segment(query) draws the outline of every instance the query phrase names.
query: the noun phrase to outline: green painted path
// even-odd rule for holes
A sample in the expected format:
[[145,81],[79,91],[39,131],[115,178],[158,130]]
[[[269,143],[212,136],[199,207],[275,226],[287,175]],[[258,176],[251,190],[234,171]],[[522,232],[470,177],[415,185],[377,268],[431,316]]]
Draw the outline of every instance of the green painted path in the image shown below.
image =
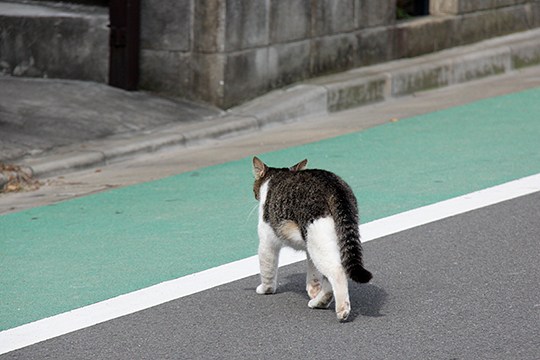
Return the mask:
[[[239,259],[254,255],[257,249],[255,201],[252,196],[251,158],[192,172],[0,217],[0,331],[158,283]],[[362,221],[366,222],[540,172],[540,88],[486,100],[377,127],[361,132],[261,155],[262,160],[274,166],[291,165],[307,156],[310,166],[332,170],[349,182],[359,198]]]

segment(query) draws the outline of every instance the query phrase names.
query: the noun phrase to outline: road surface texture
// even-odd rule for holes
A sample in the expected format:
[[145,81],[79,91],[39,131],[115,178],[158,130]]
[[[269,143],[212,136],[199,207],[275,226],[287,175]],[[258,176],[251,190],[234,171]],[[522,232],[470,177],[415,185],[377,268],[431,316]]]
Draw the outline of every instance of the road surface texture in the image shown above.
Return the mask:
[[[0,347],[14,329],[131,292],[255,255],[257,250],[255,202],[251,189],[251,156],[256,154],[271,165],[286,166],[308,157],[310,166],[334,171],[350,183],[359,200],[362,221],[366,223],[540,173],[540,91],[538,77],[529,76],[528,90],[513,92],[514,83],[507,84],[508,95],[487,98],[460,106],[453,106],[468,88],[487,89],[486,83],[449,88],[393,104],[380,105],[212,142],[189,149],[159,153],[102,168],[50,179],[40,192],[3,195],[4,215],[0,217],[0,274]],[[539,359],[538,322],[539,318],[538,247],[540,228],[540,197],[537,192],[393,234],[365,244],[366,267],[374,272],[374,281],[367,285],[350,284],[354,312],[350,322],[339,325],[333,312],[308,310],[302,263],[282,268],[278,295],[258,297],[253,290],[259,282],[256,276],[226,284],[0,355],[1,359],[67,358],[311,358],[315,356],[348,358]],[[367,111],[377,114],[373,122],[361,120]],[[132,174],[143,168],[139,177]]]

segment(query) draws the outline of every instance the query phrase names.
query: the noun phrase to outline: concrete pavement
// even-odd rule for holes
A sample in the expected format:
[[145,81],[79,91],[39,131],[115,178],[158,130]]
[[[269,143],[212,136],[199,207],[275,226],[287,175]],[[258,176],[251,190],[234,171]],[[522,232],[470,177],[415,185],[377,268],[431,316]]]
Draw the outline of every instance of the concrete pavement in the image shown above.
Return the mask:
[[198,104],[162,98],[143,93],[128,93],[97,84],[81,82],[0,77],[0,160],[26,166],[36,176],[43,177],[92,166],[100,166],[116,160],[173,146],[184,146],[243,132],[253,132],[274,123],[284,123],[294,120],[323,115],[364,105],[382,102],[432,89],[439,88],[503,74],[512,74],[517,70],[540,64],[540,30],[532,30],[416,58],[395,61],[310,80],[266,95],[243,105],[224,111]]

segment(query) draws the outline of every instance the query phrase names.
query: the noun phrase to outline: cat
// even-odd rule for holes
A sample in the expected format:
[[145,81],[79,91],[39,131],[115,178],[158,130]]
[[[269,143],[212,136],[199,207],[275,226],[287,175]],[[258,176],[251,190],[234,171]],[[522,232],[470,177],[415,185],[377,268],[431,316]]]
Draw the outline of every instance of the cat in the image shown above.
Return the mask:
[[358,283],[368,283],[373,275],[363,267],[362,250],[360,240],[357,201],[350,186],[343,180],[332,172],[316,169],[306,169],[307,158],[289,168],[275,168],[267,166],[259,158],[253,157],[253,172],[255,179],[253,189],[255,198],[259,201],[259,220],[258,225],[259,247],[258,252],[259,258],[261,283],[256,289],[257,294],[274,294],[277,287],[277,273],[279,252],[283,246],[306,251],[307,263],[306,290],[310,299],[307,305],[311,308],[327,308],[335,297],[335,309],[338,320],[345,321],[349,316],[351,309],[349,298],[347,276]]

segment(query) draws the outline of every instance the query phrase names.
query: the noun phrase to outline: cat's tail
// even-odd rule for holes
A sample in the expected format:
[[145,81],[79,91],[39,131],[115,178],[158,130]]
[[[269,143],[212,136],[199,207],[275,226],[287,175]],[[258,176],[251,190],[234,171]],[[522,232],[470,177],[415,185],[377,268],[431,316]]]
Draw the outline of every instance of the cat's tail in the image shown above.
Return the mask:
[[339,196],[335,198],[331,207],[333,210],[333,214],[340,251],[341,261],[344,268],[348,276],[354,281],[360,283],[368,283],[372,278],[372,274],[364,268],[363,264],[362,249],[360,238],[357,204],[354,196],[350,190],[346,188],[344,196]]
[[355,236],[352,232],[344,236],[340,237],[340,247],[342,264],[348,276],[354,281],[360,283],[368,283],[372,278],[372,273],[363,267],[362,252],[360,241],[359,232],[357,229]]

